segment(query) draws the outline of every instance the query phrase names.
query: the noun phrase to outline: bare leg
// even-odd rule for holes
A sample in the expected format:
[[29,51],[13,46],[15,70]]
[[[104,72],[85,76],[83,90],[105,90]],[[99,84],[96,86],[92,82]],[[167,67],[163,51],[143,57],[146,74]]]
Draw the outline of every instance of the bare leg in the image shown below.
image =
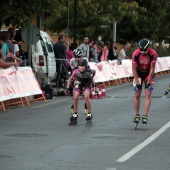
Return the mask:
[[140,107],[140,100],[141,94],[141,90],[137,92],[136,91],[134,98],[134,106],[136,115],[140,114],[139,113]]
[[74,112],[78,112],[78,104],[79,96],[80,92],[78,91],[74,91],[74,97],[73,95],[74,101]]
[[144,115],[147,115],[151,104],[151,97],[152,91],[148,91],[148,89],[145,89],[145,102],[144,111]]
[[84,98],[86,102],[88,112],[91,112],[91,108],[90,95],[90,90],[85,90],[84,93]]

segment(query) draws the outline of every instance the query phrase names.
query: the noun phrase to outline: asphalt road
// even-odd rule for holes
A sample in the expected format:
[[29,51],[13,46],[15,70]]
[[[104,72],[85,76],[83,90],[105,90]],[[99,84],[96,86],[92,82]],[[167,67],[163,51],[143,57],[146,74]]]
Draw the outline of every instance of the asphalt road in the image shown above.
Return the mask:
[[[138,129],[134,131],[134,126],[133,119],[135,115],[133,105],[133,90],[132,83],[115,86],[107,89],[106,94],[107,96],[102,99],[92,99],[93,122],[93,126],[85,126],[84,104],[84,100],[80,98],[79,105],[79,114],[77,126],[68,126],[70,114],[70,108],[72,101],[72,97],[57,97],[44,103],[43,101],[31,103],[30,107],[25,105],[24,109],[19,106],[9,109],[5,112],[1,110],[0,113],[0,170],[168,170],[170,166],[169,158],[170,152],[169,142],[170,140],[170,115],[170,95],[166,96],[163,95],[169,84],[169,76],[167,75],[155,79],[155,84],[152,101],[149,113],[149,122],[144,131],[142,123],[138,124]],[[144,92],[141,99],[141,115],[143,114],[144,102]]]

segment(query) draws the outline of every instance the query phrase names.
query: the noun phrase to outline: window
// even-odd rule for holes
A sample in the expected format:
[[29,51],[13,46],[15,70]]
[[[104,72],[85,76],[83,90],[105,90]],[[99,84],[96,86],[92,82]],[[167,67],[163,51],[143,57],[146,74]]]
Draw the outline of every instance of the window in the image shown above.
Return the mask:
[[53,52],[53,44],[51,40],[47,37],[45,37],[43,38],[45,45],[46,43],[46,46],[48,50],[48,52]]

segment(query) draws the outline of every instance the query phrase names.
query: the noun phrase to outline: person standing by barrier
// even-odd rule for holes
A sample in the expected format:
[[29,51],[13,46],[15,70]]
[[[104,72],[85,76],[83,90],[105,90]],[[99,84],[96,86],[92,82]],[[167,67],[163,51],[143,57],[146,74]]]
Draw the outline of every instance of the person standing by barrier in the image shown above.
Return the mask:
[[110,46],[109,52],[109,56],[108,59],[111,60],[116,60],[117,58],[116,50],[117,50],[116,44],[117,43],[113,42],[112,43]]
[[69,51],[67,53],[67,62],[66,60],[68,71],[72,72],[71,71],[70,60],[74,57],[74,53],[73,52],[74,48],[74,44],[73,43],[69,45]]
[[140,110],[140,100],[142,89],[143,82],[145,85],[145,96],[144,113],[142,117],[142,123],[146,125],[148,122],[148,116],[147,118],[148,113],[151,103],[151,95],[153,90],[154,82],[155,67],[157,59],[157,53],[154,49],[150,48],[150,42],[147,38],[140,40],[138,46],[140,47],[134,51],[132,55],[132,71],[134,78],[134,89],[135,93],[134,100],[134,107],[136,114],[135,119],[134,117],[134,121],[137,125],[139,123],[140,119],[139,108]]
[[118,55],[118,63],[121,64],[122,64],[122,60],[127,59],[129,59],[128,52],[131,46],[131,44],[130,43],[126,43],[122,49],[120,51]]
[[19,65],[21,62],[22,61],[18,62],[5,62],[3,58],[3,53],[2,49],[3,41],[0,40],[0,68],[6,69],[7,68],[12,67],[10,66],[15,66],[15,67],[19,66]]
[[[56,60],[56,67],[57,77],[57,81],[56,83],[58,88],[65,88],[64,85],[63,85],[67,78],[67,74],[68,70],[67,72],[66,59],[66,55],[69,50],[69,44],[66,40],[66,36],[65,35],[61,35],[58,37],[58,41],[54,46],[54,52]],[[62,64],[62,68],[61,66]],[[64,45],[65,44],[67,45]]]
[[110,41],[106,41],[104,47],[103,46],[102,52],[101,61],[105,61],[108,60],[109,51],[110,47]]
[[89,50],[90,52],[89,43],[89,38],[88,37],[84,37],[84,42],[77,48],[80,49],[81,49],[83,53],[83,57],[87,58],[89,61]]

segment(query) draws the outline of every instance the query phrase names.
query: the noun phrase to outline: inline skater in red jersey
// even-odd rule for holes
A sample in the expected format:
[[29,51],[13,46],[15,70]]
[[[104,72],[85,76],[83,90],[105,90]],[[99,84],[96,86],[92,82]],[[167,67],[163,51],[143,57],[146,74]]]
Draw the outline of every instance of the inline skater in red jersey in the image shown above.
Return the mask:
[[150,42],[149,40],[145,38],[146,39],[141,39],[138,44],[139,48],[134,51],[132,55],[132,70],[134,78],[134,89],[135,93],[134,100],[134,107],[136,115],[134,119],[135,125],[135,130],[139,122],[141,117],[139,113],[140,109],[140,99],[142,90],[142,86],[144,83],[145,87],[145,93],[144,112],[142,118],[142,122],[144,125],[145,126],[148,122],[148,113],[151,103],[151,95],[153,90],[154,82],[155,67],[157,59],[157,53],[154,49],[150,48]]

